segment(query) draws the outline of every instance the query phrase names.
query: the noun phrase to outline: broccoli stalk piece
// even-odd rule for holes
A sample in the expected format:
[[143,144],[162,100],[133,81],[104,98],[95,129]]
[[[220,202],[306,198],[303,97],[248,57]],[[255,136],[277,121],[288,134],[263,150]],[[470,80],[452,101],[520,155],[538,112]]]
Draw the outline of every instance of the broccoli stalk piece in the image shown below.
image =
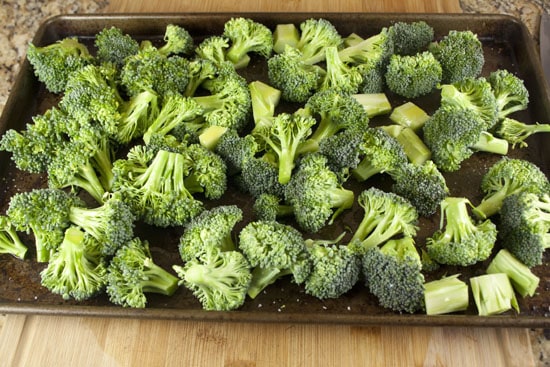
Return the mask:
[[22,242],[13,224],[12,224],[7,216],[0,215],[0,254],[10,254],[22,260],[24,259],[28,250],[27,246]]
[[345,188],[341,185],[338,176],[328,168],[327,159],[323,156],[316,153],[312,153],[303,157],[297,171],[292,177],[290,181],[285,187],[285,201],[294,208],[295,219],[298,225],[304,230],[313,233],[317,232],[328,223],[332,223],[332,221],[344,211],[352,207],[354,201],[355,195],[353,191]]
[[424,308],[424,277],[421,272],[422,262],[412,237],[406,236],[401,238],[388,240],[381,246],[375,246],[367,249],[362,258],[362,269],[366,285],[371,293],[377,298],[381,306],[396,311],[413,313]]
[[256,22],[248,18],[238,17],[229,19],[224,25],[224,29],[223,36],[230,40],[230,46],[227,51],[226,56],[229,61],[241,67],[247,66],[247,62],[243,65],[240,61],[251,52],[257,53],[266,58],[271,55],[273,47],[273,36],[271,30],[261,23]]
[[136,237],[117,250],[107,269],[106,282],[107,280],[106,292],[111,302],[124,307],[143,308],[147,305],[147,298],[146,293],[154,293],[169,296],[175,293],[178,287],[178,278],[154,262],[152,258],[148,241],[140,239]]
[[298,29],[295,24],[291,23],[286,23],[284,24],[277,24],[273,33],[273,51],[278,54],[283,53],[286,47],[289,46],[293,48],[296,48],[300,39],[300,33]]
[[379,92],[381,93],[363,93],[353,94],[353,96],[363,107],[369,118],[389,113],[391,110],[391,105],[389,99],[385,93]]
[[513,308],[519,313],[519,307],[515,293],[507,274],[503,273],[494,273],[477,276],[470,278],[470,284],[472,291],[474,300],[478,310],[478,315],[486,316],[500,314]]
[[338,48],[334,46],[330,46],[325,48],[326,73],[320,83],[319,90],[325,90],[332,89],[346,93],[359,93],[359,87],[363,81],[361,73],[353,66],[345,64],[341,59],[338,53]]
[[411,128],[414,132],[420,131],[429,118],[430,117],[427,112],[417,105],[409,101],[394,108],[389,117],[393,122],[406,128]]
[[310,18],[300,23],[300,37],[296,47],[302,54],[302,60],[307,64],[313,65],[325,60],[325,50],[329,47],[339,47],[343,41],[341,36],[333,24],[325,18]]
[[393,237],[400,234],[406,237],[412,237],[416,235],[417,229],[418,213],[409,201],[394,193],[390,192],[386,192],[374,187],[362,191],[357,198],[358,204],[364,209],[364,215],[354,232],[351,241],[359,241],[362,247],[366,250],[372,247],[381,245]]
[[138,41],[128,34],[124,34],[120,28],[113,26],[102,29],[97,35],[96,33],[94,44],[97,50],[96,57],[99,62],[109,62],[114,64],[117,68],[121,68],[124,64],[127,57],[137,54],[139,51],[139,45]]
[[292,275],[294,282],[301,285],[307,278],[311,270],[311,263],[304,240],[300,232],[291,226],[271,221],[253,221],[246,225],[239,234],[239,248],[249,262],[252,268],[252,278],[247,292],[249,297],[254,299],[264,290],[283,276]]
[[523,159],[514,159],[503,157],[489,168],[482,178],[481,189],[485,195],[481,203],[475,207],[474,212],[479,218],[487,218],[499,212],[502,206],[503,201],[506,197],[519,192],[532,192],[537,194],[547,192],[550,186],[548,179],[541,169],[531,162]]
[[398,55],[413,55],[422,51],[434,40],[434,29],[430,25],[423,21],[418,21],[414,22],[395,22],[389,29],[393,43],[393,52]]
[[40,272],[41,280],[41,284],[53,293],[61,295],[65,299],[73,298],[79,301],[88,299],[102,291],[106,284],[106,267],[102,257],[94,251],[95,246],[93,238],[89,237],[81,230],[75,226],[70,226],[65,232],[62,242],[50,258],[47,267]]
[[532,135],[538,133],[546,133],[550,132],[550,124],[542,124],[538,123],[530,124],[525,123],[512,118],[506,117],[499,122],[496,128],[495,135],[509,142],[513,148],[517,146],[523,148],[528,146],[526,139]]
[[385,81],[388,89],[398,95],[411,99],[426,95],[430,93],[440,84],[442,76],[442,69],[440,64],[431,52],[427,51],[413,55],[401,55],[395,54],[391,56],[385,73]]
[[529,93],[524,84],[524,81],[504,68],[491,72],[487,79],[491,86],[496,99],[498,114],[498,119],[501,120],[507,117],[514,112],[524,110],[526,109],[529,101]]
[[187,55],[192,53],[194,49],[194,42],[192,37],[188,31],[183,27],[178,25],[172,24],[168,24],[165,30],[164,39],[165,43],[157,50],[163,55],[167,56],[171,54],[182,54]]
[[357,247],[353,243],[343,244],[342,240],[344,233],[334,240],[310,239],[306,239],[306,245],[310,255],[312,264],[311,272],[305,281],[304,288],[306,293],[320,299],[337,298],[351,290],[359,280],[361,269],[361,259],[362,249]]
[[396,124],[386,125],[380,126],[380,128],[387,132],[391,136],[397,140],[402,145],[404,153],[405,153],[411,163],[418,165],[422,165],[431,159],[432,154],[430,149],[426,145],[423,140],[412,128]]
[[512,253],[505,249],[501,249],[493,259],[487,269],[487,274],[501,273],[505,273],[509,278],[515,290],[523,297],[530,296],[532,297],[535,293],[540,281],[539,277],[531,272],[530,268],[517,259]]
[[279,104],[281,97],[281,91],[261,81],[257,80],[248,84],[250,92],[252,113],[255,127],[253,128],[252,133],[253,135],[255,130],[261,128],[261,127],[270,125],[275,113],[275,109]]
[[434,232],[431,236],[426,239],[426,248],[429,255],[433,260],[441,264],[464,266],[468,266],[487,259],[490,255],[496,241],[497,235],[497,229],[495,224],[488,219],[481,222],[476,222],[470,215],[468,207],[472,203],[466,198],[449,196],[442,200],[440,205],[441,209],[441,215],[440,228]]
[[437,315],[457,312],[467,310],[469,303],[469,294],[468,285],[459,279],[459,274],[455,274],[431,281],[424,284],[424,301],[426,313],[428,315]]

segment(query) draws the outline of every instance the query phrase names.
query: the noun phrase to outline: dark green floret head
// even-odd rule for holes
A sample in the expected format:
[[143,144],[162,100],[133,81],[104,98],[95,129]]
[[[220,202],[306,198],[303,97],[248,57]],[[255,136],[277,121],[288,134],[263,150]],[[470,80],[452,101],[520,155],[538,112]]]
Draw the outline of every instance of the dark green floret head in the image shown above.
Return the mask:
[[401,96],[411,99],[426,95],[433,91],[441,81],[442,75],[442,69],[440,64],[431,52],[427,52],[404,56],[395,54],[390,57],[385,76],[385,82],[388,88],[393,92]]
[[389,29],[393,41],[394,49],[394,53],[398,55],[412,55],[422,51],[434,40],[434,28],[424,21],[408,22],[404,22],[400,21],[393,24]]

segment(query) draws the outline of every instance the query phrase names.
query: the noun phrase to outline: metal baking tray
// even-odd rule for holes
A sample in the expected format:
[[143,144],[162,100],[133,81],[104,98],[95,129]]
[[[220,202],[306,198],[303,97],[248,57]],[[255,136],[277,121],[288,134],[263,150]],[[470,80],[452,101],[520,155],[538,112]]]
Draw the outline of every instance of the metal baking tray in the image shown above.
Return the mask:
[[[9,256],[0,256],[0,313],[21,313],[44,314],[229,321],[324,323],[367,325],[493,326],[512,327],[550,327],[550,269],[548,261],[532,270],[541,278],[537,296],[518,300],[522,311],[487,317],[478,316],[473,301],[466,312],[447,315],[402,314],[381,308],[375,299],[361,283],[339,299],[321,301],[305,294],[303,289],[286,279],[279,280],[254,300],[249,299],[239,310],[228,312],[205,312],[189,291],[182,287],[171,297],[149,295],[146,309],[130,309],[112,305],[104,294],[85,302],[65,301],[41,287],[39,273],[44,265],[35,262],[31,245],[29,260],[21,261]],[[510,69],[524,79],[531,96],[528,110],[518,113],[515,117],[527,122],[548,122],[550,115],[550,98],[534,43],[524,24],[512,17],[499,15],[441,14],[283,13],[208,13],[170,14],[64,15],[51,18],[42,24],[32,41],[38,45],[48,44],[68,36],[77,36],[91,47],[95,34],[105,27],[116,26],[136,38],[161,41],[166,25],[172,23],[184,26],[198,41],[207,36],[222,33],[225,21],[234,16],[249,17],[272,28],[279,23],[298,23],[310,17],[322,17],[331,21],[344,37],[353,32],[365,37],[374,34],[395,22],[424,20],[434,27],[437,39],[452,30],[470,30],[478,34],[484,46],[486,60],[483,75],[498,68]],[[0,135],[10,128],[23,129],[32,116],[42,112],[57,102],[35,78],[28,62],[24,61],[0,120]],[[500,157],[479,153],[468,160],[459,172],[445,175],[452,195],[469,197],[475,204],[481,200],[480,181],[487,168]],[[0,213],[4,212],[12,193],[46,185],[43,176],[26,174],[15,169],[7,153],[0,152]],[[159,229],[138,225],[136,232],[150,241],[154,260],[167,269],[182,262],[176,250],[181,229]],[[541,134],[529,138],[529,148],[511,150],[510,156],[530,159],[548,174],[550,167],[550,137]],[[487,261],[468,268],[442,267],[439,272],[427,276],[427,281],[448,274],[462,273],[464,279],[485,272]],[[362,215],[360,208],[354,208],[341,216],[337,223],[322,234],[339,233],[348,224],[352,229]],[[252,67],[242,71],[247,80],[260,79],[266,81],[265,61],[253,58]],[[422,245],[424,239],[436,229],[440,220],[437,215],[421,220],[417,244]],[[251,199],[230,189],[223,202],[240,204],[250,221]],[[439,100],[436,94],[418,99],[415,103],[432,113]],[[389,184],[388,178],[382,175],[354,188],[359,191],[373,185],[382,187]],[[389,94],[393,107],[405,101]],[[388,118],[373,119],[373,124],[389,123]]]

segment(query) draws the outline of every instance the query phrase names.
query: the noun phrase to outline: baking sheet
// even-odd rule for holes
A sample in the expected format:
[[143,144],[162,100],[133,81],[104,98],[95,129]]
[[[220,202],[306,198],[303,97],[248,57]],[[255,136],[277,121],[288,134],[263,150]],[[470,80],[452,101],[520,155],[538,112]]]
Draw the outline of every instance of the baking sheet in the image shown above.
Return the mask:
[[[105,295],[83,302],[65,301],[41,287],[39,272],[45,266],[35,262],[31,247],[29,260],[20,261],[9,256],[0,256],[0,313],[22,313],[234,321],[277,322],[311,322],[355,324],[538,327],[550,327],[550,272],[548,261],[532,270],[541,278],[537,296],[519,300],[521,313],[510,312],[497,316],[479,317],[472,301],[468,310],[459,314],[429,316],[421,314],[401,314],[381,308],[375,299],[361,283],[339,299],[322,301],[304,294],[303,289],[284,278],[269,287],[254,300],[247,299],[245,305],[238,310],[229,312],[208,312],[202,310],[197,300],[182,286],[173,297],[148,294],[148,307],[144,309],[127,309],[111,304]],[[548,122],[550,114],[550,100],[535,47],[525,26],[514,18],[500,15],[376,14],[343,13],[243,14],[209,14],[173,14],[137,15],[133,14],[60,16],[49,19],[39,29],[33,40],[36,45],[46,45],[68,36],[76,36],[89,45],[93,45],[93,36],[105,27],[116,26],[138,39],[162,40],[166,25],[171,23],[183,25],[199,41],[206,36],[223,33],[223,25],[231,16],[247,16],[272,28],[279,23],[298,23],[310,17],[322,17],[331,21],[343,36],[354,32],[365,38],[396,22],[424,20],[434,27],[437,38],[447,34],[449,30],[473,30],[483,42],[486,60],[483,75],[500,67],[516,72],[524,80],[531,95],[529,109],[515,115],[518,119],[528,122]],[[0,135],[10,128],[22,129],[32,116],[43,112],[57,101],[35,78],[29,65],[25,60],[0,119]],[[478,184],[489,166],[501,157],[478,153],[465,162],[460,172],[445,174],[452,196],[467,196],[477,204],[482,197]],[[167,269],[182,262],[177,252],[177,243],[182,229],[158,229],[140,224],[136,229],[137,234],[149,239],[154,260]],[[9,199],[14,193],[45,185],[44,177],[22,173],[15,168],[6,152],[0,152],[0,213],[4,212]],[[511,150],[510,156],[532,160],[548,175],[550,137],[540,134],[529,138],[529,148]],[[339,218],[337,223],[320,234],[332,237],[347,225],[353,228],[363,214],[357,206]],[[484,273],[487,261],[468,268],[444,267],[432,275],[427,275],[427,281],[446,274],[460,273],[467,277]],[[421,220],[416,244],[422,245],[424,240],[439,224],[438,214]],[[253,57],[253,66],[242,72],[248,80],[260,79],[266,81],[265,62]],[[248,214],[253,200],[230,189],[231,194],[225,196],[223,201],[209,204],[231,203],[239,205]],[[387,177],[381,175],[360,185],[354,184],[352,189],[361,190],[370,186],[387,187],[391,183]],[[415,100],[417,104],[430,113],[437,107],[437,94]],[[388,94],[394,107],[404,102],[401,98]],[[387,117],[373,119],[372,125],[389,123]]]

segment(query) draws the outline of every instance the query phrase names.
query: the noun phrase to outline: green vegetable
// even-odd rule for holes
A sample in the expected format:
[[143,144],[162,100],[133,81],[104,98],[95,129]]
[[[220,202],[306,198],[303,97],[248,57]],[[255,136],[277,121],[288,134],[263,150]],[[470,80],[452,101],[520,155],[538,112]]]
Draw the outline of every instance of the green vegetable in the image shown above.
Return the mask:
[[394,47],[393,52],[398,55],[412,55],[422,51],[434,40],[434,28],[424,21],[406,22],[400,21],[393,24],[389,29]]
[[479,315],[485,316],[499,314],[514,309],[519,313],[519,306],[513,289],[508,276],[504,273],[496,273],[477,276],[470,278],[470,283],[474,300],[478,310]]
[[390,57],[385,76],[385,81],[389,90],[399,95],[410,99],[419,97],[430,93],[440,84],[442,76],[442,69],[440,64],[431,52],[427,51],[412,55],[401,55],[395,54]]
[[393,122],[402,126],[410,128],[415,132],[420,130],[424,125],[424,124],[430,117],[427,112],[417,105],[409,101],[394,108],[392,112],[389,117]]
[[227,37],[230,42],[230,46],[227,51],[226,58],[234,64],[239,64],[241,68],[248,64],[242,64],[241,60],[251,52],[257,53],[266,58],[271,55],[273,47],[273,37],[269,28],[262,24],[254,21],[248,18],[238,17],[229,19],[224,25],[223,36]]
[[302,54],[302,60],[307,64],[313,65],[325,60],[325,49],[329,47],[338,47],[342,44],[343,40],[341,36],[333,24],[329,20],[322,18],[309,18],[299,24],[300,32],[300,37],[296,46],[296,47]]
[[181,54],[188,55],[192,53],[194,49],[194,42],[192,37],[190,33],[183,27],[178,25],[172,24],[168,24],[166,27],[164,37],[164,44],[157,49],[162,54],[167,56],[173,54]]
[[363,81],[361,73],[354,66],[346,64],[340,57],[336,46],[325,47],[325,63],[326,73],[323,77],[319,86],[319,90],[325,90],[332,89],[346,93],[359,93],[359,87]]
[[127,57],[137,54],[139,51],[140,45],[133,37],[128,34],[124,34],[120,28],[113,26],[103,29],[95,35],[94,44],[97,50],[96,53],[96,58],[101,62],[109,62],[115,64],[119,68],[123,66]]
[[497,124],[495,135],[506,140],[511,144],[513,148],[517,146],[523,148],[528,146],[526,139],[532,135],[538,133],[546,133],[550,132],[550,124],[538,124],[540,123],[529,124],[507,117],[506,117]]
[[487,79],[491,86],[496,99],[498,113],[498,117],[500,120],[517,111],[526,110],[529,100],[529,93],[522,79],[505,69],[499,69],[490,73]]
[[539,277],[532,273],[530,269],[506,249],[501,249],[493,259],[487,269],[487,274],[501,273],[505,273],[509,278],[514,288],[522,297],[526,297],[528,295],[532,297],[535,293],[540,281]]
[[435,315],[452,313],[467,310],[469,303],[469,292],[468,285],[458,278],[460,274],[454,274],[456,275],[444,276],[443,278],[424,283],[424,300],[426,312],[427,315]]
[[2,215],[0,218],[0,254],[10,254],[22,260],[24,259],[28,250],[27,246],[22,242],[15,228],[7,216]]

